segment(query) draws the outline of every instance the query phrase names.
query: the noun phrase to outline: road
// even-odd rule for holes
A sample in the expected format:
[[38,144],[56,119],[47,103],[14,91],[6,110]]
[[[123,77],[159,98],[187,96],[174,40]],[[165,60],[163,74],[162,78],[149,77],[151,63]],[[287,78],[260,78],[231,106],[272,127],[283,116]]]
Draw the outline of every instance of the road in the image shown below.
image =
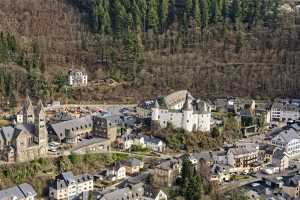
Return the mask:
[[223,193],[231,190],[235,188],[238,188],[248,184],[251,183],[261,180],[261,178],[251,177],[250,178],[242,180],[233,181],[229,183],[222,185],[219,191]]
[[78,108],[78,107],[86,109],[84,108],[86,108],[98,110],[104,110],[110,112],[118,112],[120,109],[125,108],[132,108],[138,106],[135,104],[66,104],[62,105],[48,106],[44,109],[48,110],[52,110],[67,109]]

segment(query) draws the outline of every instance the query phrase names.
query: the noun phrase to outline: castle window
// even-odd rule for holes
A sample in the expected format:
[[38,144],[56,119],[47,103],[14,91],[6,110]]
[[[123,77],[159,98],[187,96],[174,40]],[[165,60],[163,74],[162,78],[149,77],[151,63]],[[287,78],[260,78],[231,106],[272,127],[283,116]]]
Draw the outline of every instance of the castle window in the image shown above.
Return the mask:
[[187,123],[189,123],[189,120],[187,120]]

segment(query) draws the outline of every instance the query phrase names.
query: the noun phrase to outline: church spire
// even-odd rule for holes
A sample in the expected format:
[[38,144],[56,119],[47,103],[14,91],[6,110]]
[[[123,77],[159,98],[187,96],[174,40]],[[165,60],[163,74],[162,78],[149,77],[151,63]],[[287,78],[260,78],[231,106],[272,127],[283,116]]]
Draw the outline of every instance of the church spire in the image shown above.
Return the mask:
[[44,108],[43,104],[41,100],[39,100],[37,106],[37,111],[39,112],[43,111],[44,113]]

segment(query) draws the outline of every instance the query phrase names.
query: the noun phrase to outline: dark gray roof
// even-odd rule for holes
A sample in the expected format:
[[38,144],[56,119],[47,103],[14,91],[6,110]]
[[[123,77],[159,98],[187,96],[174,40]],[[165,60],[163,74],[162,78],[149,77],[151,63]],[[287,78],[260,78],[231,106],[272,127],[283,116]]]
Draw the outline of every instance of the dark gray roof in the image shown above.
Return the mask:
[[277,148],[274,153],[273,156],[273,161],[275,159],[280,160],[284,158],[284,156],[285,156],[287,155],[283,152],[285,152],[284,149]]
[[162,140],[156,137],[150,136],[144,136],[144,140],[146,144],[147,143],[160,144],[158,143],[162,141]]
[[282,131],[276,136],[274,137],[279,137],[283,139],[283,142],[287,143],[294,139],[300,139],[300,136],[299,135],[294,129],[290,128],[288,129],[286,129]]
[[140,166],[142,162],[143,161],[133,158],[125,161],[124,160],[124,164],[128,166]]
[[[57,123],[53,124],[50,125],[51,129],[52,128],[56,135],[62,139],[65,137],[65,131],[66,129],[73,130],[71,129],[81,128],[81,126],[86,126],[90,127],[93,126],[92,116],[90,115],[80,118],[76,119],[74,119]],[[60,135],[61,134],[63,135]]]
[[104,191],[101,195],[101,196],[100,200],[119,200],[123,199],[130,200],[140,199],[144,194],[144,190],[143,183],[139,183],[135,185],[130,185],[130,186],[119,189],[118,189],[111,191]]
[[23,183],[23,184],[9,188],[1,190],[0,193],[0,199],[3,200],[11,200],[15,198],[20,199],[24,199],[27,197],[32,196],[36,196],[37,194],[33,188],[32,187],[32,186],[26,183]]
[[0,130],[0,138],[4,139],[9,142],[13,140],[13,138],[17,137],[18,135],[22,130],[25,131],[30,134],[34,134],[35,132],[35,128],[34,124],[19,124],[15,127],[11,126],[2,127]]
[[15,132],[15,128],[11,126],[6,126],[8,127],[2,127],[1,131],[2,135],[3,138],[8,141],[11,141],[13,137]]

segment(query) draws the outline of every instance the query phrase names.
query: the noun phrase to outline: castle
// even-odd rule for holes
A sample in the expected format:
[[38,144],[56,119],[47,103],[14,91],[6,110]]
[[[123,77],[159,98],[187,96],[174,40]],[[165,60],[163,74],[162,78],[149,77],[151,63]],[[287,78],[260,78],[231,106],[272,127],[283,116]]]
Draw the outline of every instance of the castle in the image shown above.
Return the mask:
[[48,140],[48,135],[46,127],[45,111],[43,105],[41,101],[39,101],[37,106],[34,108],[31,101],[29,97],[27,97],[26,102],[24,106],[22,111],[23,115],[23,123],[11,126],[3,127],[0,130],[0,151],[1,159],[7,162],[21,162],[25,161],[32,160],[38,157],[44,156],[47,154]]
[[185,130],[190,132],[195,131],[209,132],[210,130],[211,110],[209,105],[205,101],[193,98],[189,92],[185,90],[183,90],[171,94],[165,97],[156,100],[153,109],[152,107],[152,112],[151,117],[152,121],[157,123],[163,128],[167,127],[168,123],[172,124],[174,128],[181,128]]

